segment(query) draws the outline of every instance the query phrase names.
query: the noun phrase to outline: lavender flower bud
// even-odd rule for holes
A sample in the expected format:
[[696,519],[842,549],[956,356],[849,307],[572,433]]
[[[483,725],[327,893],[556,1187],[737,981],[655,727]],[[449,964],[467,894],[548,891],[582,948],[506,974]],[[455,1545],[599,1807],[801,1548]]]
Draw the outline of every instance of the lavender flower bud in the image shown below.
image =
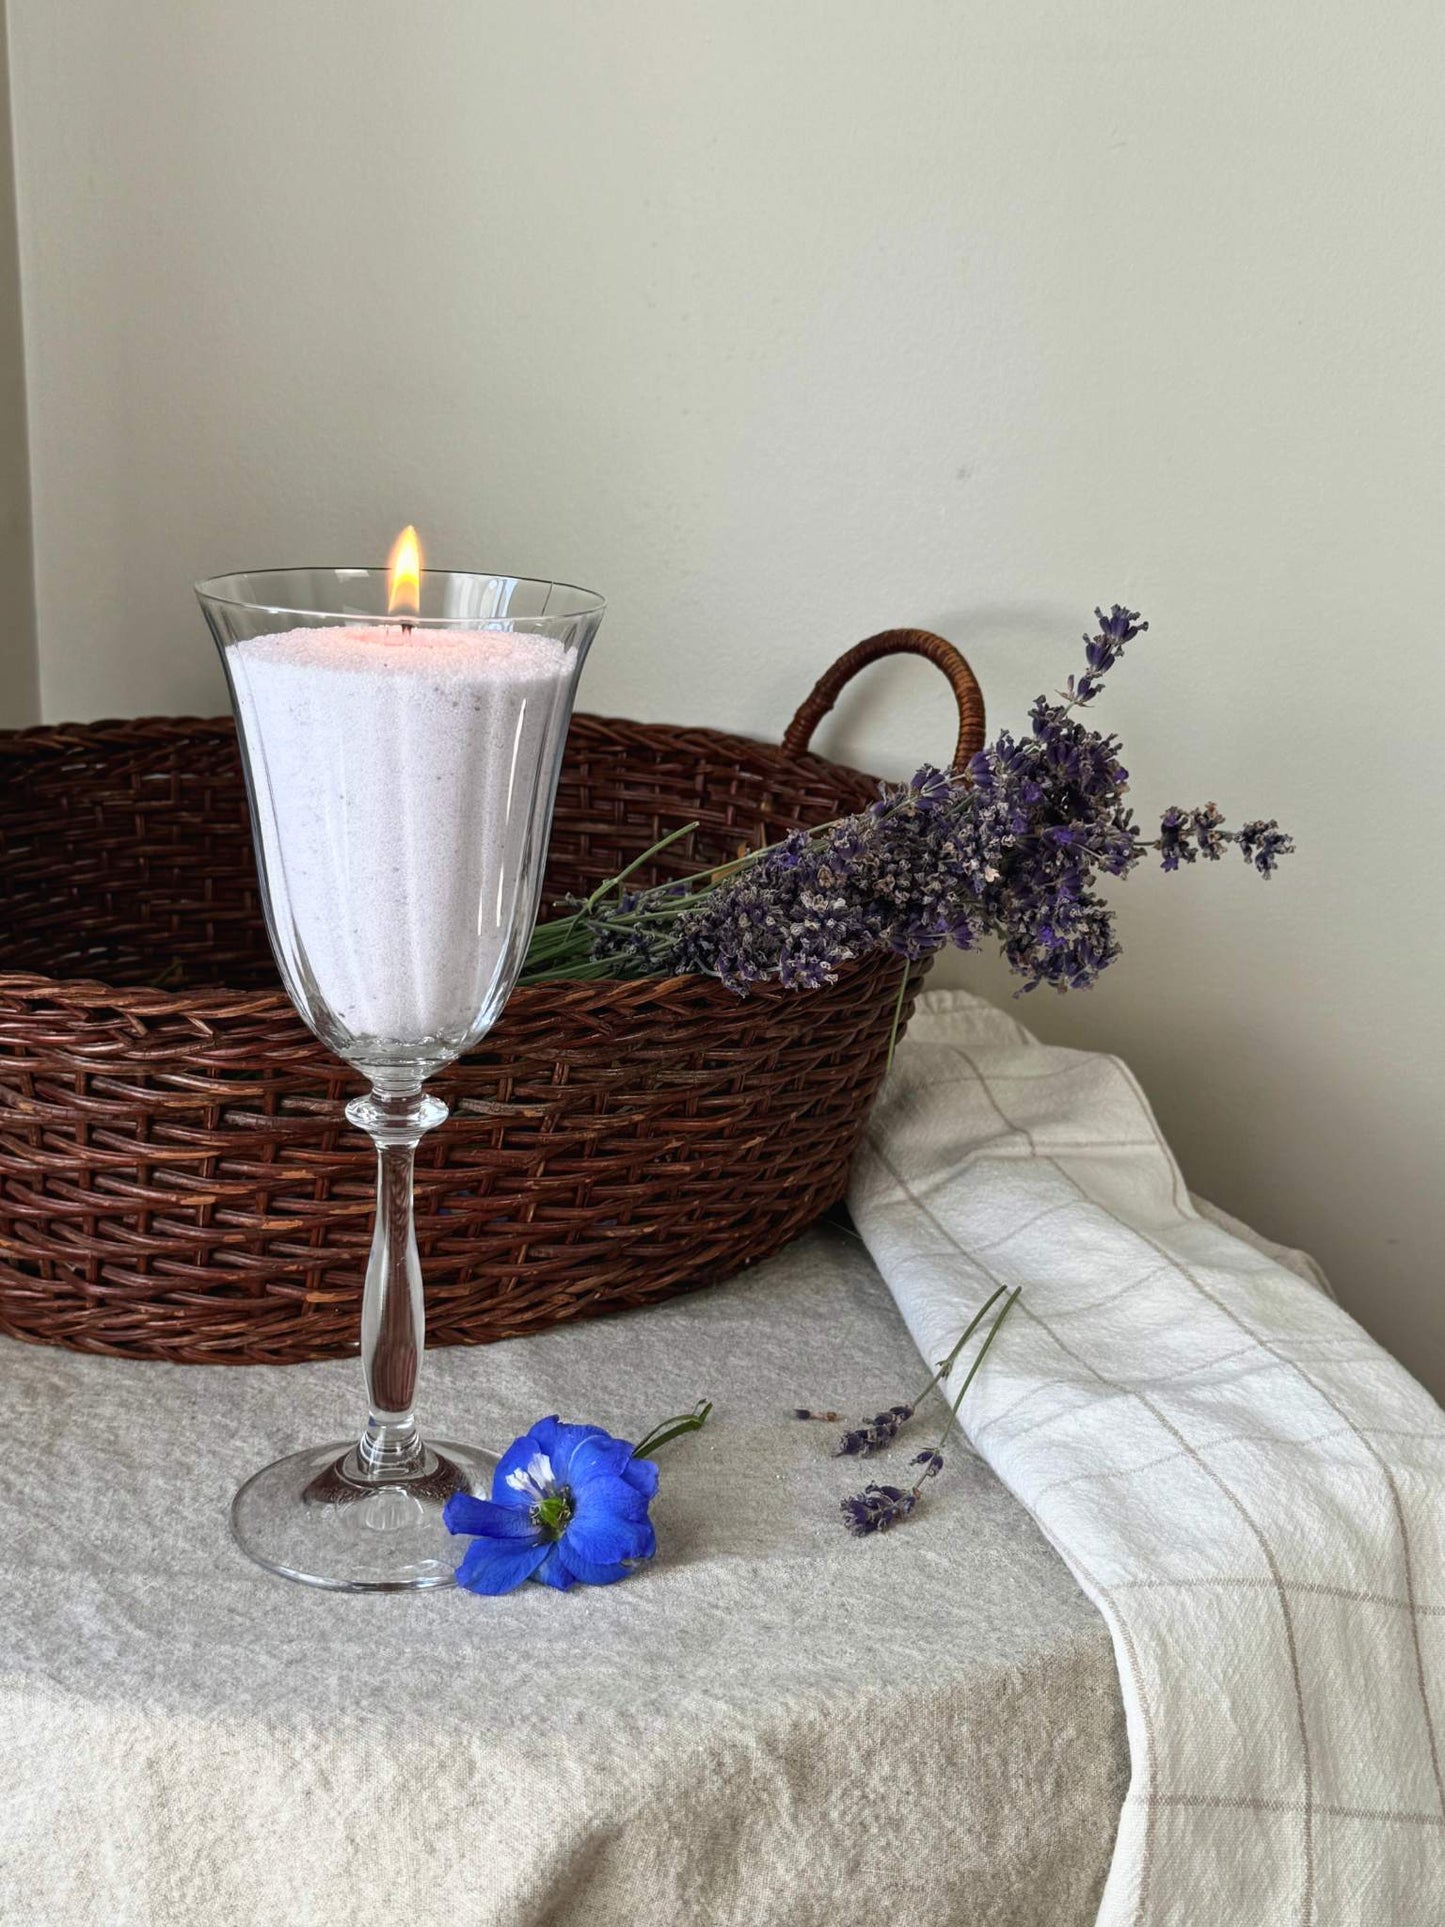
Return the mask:
[[1103,636],[1120,650],[1122,646],[1150,627],[1147,621],[1140,621],[1139,614],[1116,604],[1112,606],[1110,613],[1107,617],[1097,607],[1095,613]]
[[916,807],[921,810],[930,811],[949,801],[953,794],[953,783],[947,775],[930,765],[924,765],[916,772],[909,785],[909,793]]
[[900,1403],[875,1416],[872,1420],[844,1433],[835,1449],[835,1456],[867,1456],[883,1449],[892,1443],[900,1429],[914,1415],[914,1406]]
[[916,1507],[919,1497],[917,1490],[904,1490],[894,1486],[870,1483],[863,1492],[843,1500],[840,1507],[847,1530],[860,1536],[889,1528],[908,1516]]
[[1210,802],[1190,813],[1190,826],[1199,855],[1211,861],[1219,861],[1227,838],[1222,828],[1224,819],[1214,803]]
[[1190,841],[1190,818],[1176,806],[1171,806],[1161,816],[1159,844],[1163,869],[1168,872],[1177,871],[1181,862],[1192,864],[1196,859],[1196,853]]
[[1252,863],[1261,876],[1268,877],[1276,870],[1279,857],[1292,853],[1295,847],[1292,838],[1279,830],[1277,821],[1255,820],[1244,825],[1237,834],[1238,845],[1247,862]]

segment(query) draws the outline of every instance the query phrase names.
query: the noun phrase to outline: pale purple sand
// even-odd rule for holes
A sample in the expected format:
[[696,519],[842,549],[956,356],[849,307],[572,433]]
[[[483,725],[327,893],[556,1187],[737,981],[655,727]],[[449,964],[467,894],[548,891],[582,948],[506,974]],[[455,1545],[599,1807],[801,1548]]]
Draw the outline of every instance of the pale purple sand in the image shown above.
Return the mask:
[[242,641],[226,652],[236,704],[252,764],[257,826],[283,968],[293,995],[328,1043],[359,1064],[398,1061],[398,1046],[438,1042],[427,1054],[441,1061],[471,1040],[510,986],[512,949],[529,931],[555,764],[567,719],[572,653],[554,638],[503,631],[402,630],[392,627],[304,628]]

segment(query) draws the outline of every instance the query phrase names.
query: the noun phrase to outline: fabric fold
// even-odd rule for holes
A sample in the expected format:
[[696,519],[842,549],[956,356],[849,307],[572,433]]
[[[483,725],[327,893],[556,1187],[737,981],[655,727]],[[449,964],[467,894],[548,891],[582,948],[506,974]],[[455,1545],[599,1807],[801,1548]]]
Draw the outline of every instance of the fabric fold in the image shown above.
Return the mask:
[[974,1446],[1028,1509],[1104,1616],[1112,1635],[1128,1720],[1132,1774],[1099,1918],[1103,1927],[1323,1927],[1328,1923],[1418,1923],[1445,1914],[1445,1413],[1322,1289],[1303,1259],[1236,1234],[1221,1214],[1196,1207],[1134,1076],[1115,1058],[1042,1046],[1012,1016],[962,992],[921,999],[855,1167],[850,1209],[925,1358],[940,1359],[993,1288],[1022,1286],[1018,1307],[970,1392],[963,1421]]

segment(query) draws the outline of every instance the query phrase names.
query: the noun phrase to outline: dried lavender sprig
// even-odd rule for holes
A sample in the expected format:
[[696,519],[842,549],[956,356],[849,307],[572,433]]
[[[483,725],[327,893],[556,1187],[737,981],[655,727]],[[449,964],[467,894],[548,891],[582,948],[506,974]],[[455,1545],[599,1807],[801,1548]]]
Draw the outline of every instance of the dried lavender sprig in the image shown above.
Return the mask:
[[599,884],[587,898],[578,902],[570,915],[537,924],[530,938],[525,968],[529,970],[548,959],[549,953],[564,952],[571,945],[580,924],[614,891],[618,890],[641,867],[658,854],[699,827],[699,821],[693,820],[659,839],[620,871]]
[[1067,707],[1082,707],[1090,703],[1102,687],[1102,678],[1123,655],[1125,645],[1150,627],[1148,622],[1140,620],[1138,613],[1115,604],[1107,617],[1098,606],[1094,611],[1100,632],[1095,637],[1084,636],[1087,672],[1078,678],[1070,676],[1064,693]]
[[929,1462],[930,1469],[924,1476],[933,1476],[943,1468],[942,1448],[957,1418],[963,1399],[982,1364],[1001,1326],[1021,1294],[1021,1287],[1015,1287],[1000,1310],[971,1365],[954,1400],[936,1446],[914,1460],[915,1464]]
[[[598,886],[587,899],[571,900],[568,914],[536,925],[519,982],[535,984],[560,980],[632,977],[678,970],[669,927],[701,907],[730,879],[801,840],[820,846],[850,819],[836,818],[752,851],[743,850],[737,858],[634,893],[621,892],[615,906],[606,902],[636,870],[663,849],[698,826],[694,821],[662,838],[621,871]],[[907,786],[871,806],[869,821],[883,821],[907,808],[914,798]]]
[[914,1399],[894,1406],[844,1433],[835,1448],[835,1456],[868,1456],[892,1443],[898,1432],[914,1415],[917,1407],[952,1369],[959,1355],[999,1298],[1004,1295],[1004,1287],[999,1287],[989,1297],[965,1329],[947,1356]]
[[844,1432],[835,1448],[834,1456],[869,1456],[891,1444],[899,1431],[914,1415],[915,1406],[901,1402],[878,1414],[872,1419]]
[[1229,840],[1266,876],[1290,844],[1277,825],[1261,822],[1227,832],[1214,808],[1167,813],[1154,843],[1141,836],[1124,801],[1129,785],[1116,737],[1100,734],[1075,714],[1092,703],[1129,642],[1146,628],[1135,612],[1115,604],[1086,643],[1086,669],[1057,704],[1041,697],[1030,713],[1031,732],[1018,739],[1005,731],[954,777],[924,767],[901,789],[885,790],[878,803],[816,838],[799,833],[727,878],[677,918],[669,967],[711,973],[740,992],[764,978],[803,988],[830,983],[852,959],[889,949],[906,960],[927,956],[949,942],[969,950],[991,934],[1026,987],[1085,988],[1118,954],[1111,908],[1096,887],[1101,877],[1127,875],[1153,847],[1176,869],[1181,835],[1214,857]]
[[[1018,738],[1004,731],[959,774],[921,768],[905,787],[885,788],[872,808],[674,882],[631,893],[612,880],[557,923],[538,927],[523,981],[703,972],[741,993],[763,979],[802,989],[832,982],[849,961],[882,951],[915,961],[950,943],[969,950],[992,935],[1026,990],[1086,988],[1119,954],[1112,909],[1096,887],[1102,877],[1127,875],[1152,848],[1168,870],[1220,855],[1229,842],[1266,878],[1294,845],[1273,820],[1255,820],[1231,832],[1214,806],[1164,811],[1157,839],[1142,837],[1123,801],[1129,786],[1116,737],[1100,734],[1076,714],[1091,705],[1128,644],[1148,627],[1135,612],[1115,604],[1085,641],[1086,668],[1053,703],[1041,697],[1030,712],[1030,731]],[[892,1031],[895,1040],[909,981],[901,972]]]
[[[632,977],[690,968],[678,960],[676,940],[669,927],[704,909],[728,881],[777,855],[785,868],[793,867],[799,846],[825,851],[832,833],[849,834],[849,824],[866,821],[871,830],[915,808],[926,812],[949,793],[952,779],[925,765],[907,786],[884,788],[879,800],[855,818],[833,819],[716,866],[634,893],[621,893],[615,906],[605,902],[638,867],[697,825],[689,824],[660,840],[584,900],[574,900],[569,915],[536,926],[520,982],[539,983],[569,978]],[[888,1061],[890,1065],[909,979],[904,971],[896,1001]]]
[[892,1069],[900,1032],[904,1004],[911,973],[910,960],[904,958],[901,970],[899,987],[893,1010],[885,1066],[885,1070]]
[[618,888],[651,858],[700,827],[699,820],[695,819],[662,837],[614,876],[604,881],[586,900],[584,908],[590,910],[596,907],[609,893]]
[[[997,1315],[953,1402],[937,1445],[917,1455],[910,1463],[924,1468],[914,1486],[907,1489],[870,1483],[863,1492],[846,1498],[840,1503],[845,1529],[859,1536],[887,1529],[909,1516],[920,1502],[925,1482],[941,1473],[944,1463],[942,1450],[966,1394],[1000,1328],[1020,1294],[1020,1288],[1014,1289]],[[997,1291],[988,1302],[996,1302]]]
[[[788,837],[754,850],[743,850],[733,859],[637,893],[635,906],[622,914],[633,921],[650,915],[675,919],[694,903],[704,900],[713,888],[744,868],[783,847]],[[600,883],[587,899],[573,901],[574,907],[569,915],[536,924],[523,973],[529,973],[547,950],[568,947],[579,925],[585,926],[613,892],[658,853],[701,826],[696,819],[662,837],[619,872]],[[821,839],[845,819],[838,817],[812,827],[806,834]],[[649,910],[641,907],[658,898],[672,899],[664,908]],[[598,921],[605,930],[615,919],[605,916]],[[697,883],[705,886],[698,891],[690,888]]]
[[859,1536],[887,1529],[908,1516],[915,1508],[921,1495],[921,1487],[906,1490],[895,1486],[870,1482],[861,1493],[853,1495],[840,1502],[846,1529]]

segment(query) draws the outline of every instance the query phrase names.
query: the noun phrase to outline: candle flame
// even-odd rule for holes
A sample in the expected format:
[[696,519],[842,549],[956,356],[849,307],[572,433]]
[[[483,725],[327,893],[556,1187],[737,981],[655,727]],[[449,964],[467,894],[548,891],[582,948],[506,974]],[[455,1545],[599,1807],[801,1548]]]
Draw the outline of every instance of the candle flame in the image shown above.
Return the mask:
[[396,539],[388,560],[388,613],[418,614],[419,609],[422,557],[416,529],[409,524]]

